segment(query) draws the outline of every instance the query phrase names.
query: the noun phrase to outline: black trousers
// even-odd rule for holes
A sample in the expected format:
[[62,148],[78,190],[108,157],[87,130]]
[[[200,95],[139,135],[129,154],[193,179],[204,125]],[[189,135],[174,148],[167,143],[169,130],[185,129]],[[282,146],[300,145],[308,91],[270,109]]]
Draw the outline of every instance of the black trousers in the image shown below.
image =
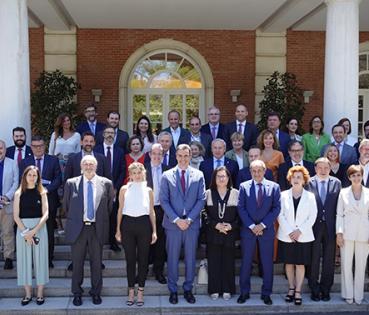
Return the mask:
[[151,241],[152,229],[149,216],[147,215],[136,217],[131,217],[123,214],[121,229],[122,242],[125,253],[127,268],[127,273],[128,287],[132,288],[135,286],[136,270],[136,262],[138,266],[138,271],[137,278],[139,287],[144,287],[147,274],[150,245]]
[[151,245],[149,259],[150,263],[153,263],[153,271],[155,275],[163,274],[164,265],[167,257],[166,252],[166,238],[165,231],[162,225],[164,213],[163,209],[159,206],[155,206],[154,208],[156,216],[156,222],[157,240],[155,244]]
[[[313,294],[317,295],[320,293],[325,294],[323,295],[329,294],[334,281],[335,256],[336,242],[335,238],[331,239],[328,236],[327,226],[325,222],[319,222],[317,231],[315,234],[315,239],[312,245],[312,259],[310,268],[309,283],[310,288]],[[322,256],[322,270],[320,274],[320,260]],[[318,280],[320,275],[320,281]]]
[[235,293],[235,248],[222,245],[207,243],[208,265],[208,294],[219,293],[219,294],[226,293]]
[[118,196],[113,204],[113,208],[112,211],[110,215],[109,237],[109,243],[110,245],[115,244],[117,243],[115,238],[117,223],[117,214],[119,201],[118,203]]
[[82,285],[84,277],[84,263],[87,251],[90,259],[91,281],[91,289],[89,293],[92,295],[100,295],[102,287],[102,272],[101,268],[102,260],[102,251],[103,247],[99,241],[96,234],[95,225],[84,225],[82,230],[76,242],[72,246],[72,261],[73,265],[72,282],[72,294],[81,296],[83,292]]

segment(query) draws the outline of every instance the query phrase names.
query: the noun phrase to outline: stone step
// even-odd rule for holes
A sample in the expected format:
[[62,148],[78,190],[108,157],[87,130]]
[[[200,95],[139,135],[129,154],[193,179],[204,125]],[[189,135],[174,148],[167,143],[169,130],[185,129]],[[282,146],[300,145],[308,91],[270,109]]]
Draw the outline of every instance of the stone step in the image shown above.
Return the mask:
[[50,314],[54,315],[79,314],[86,314],[90,315],[99,314],[119,315],[132,314],[150,315],[175,314],[191,315],[198,314],[206,315],[219,314],[230,314],[234,315],[249,314],[255,314],[278,313],[283,315],[288,314],[302,314],[304,313],[318,315],[329,313],[337,315],[352,313],[363,315],[369,313],[369,294],[365,295],[366,300],[360,305],[355,304],[351,305],[346,304],[338,293],[331,295],[332,299],[329,303],[325,302],[314,302],[309,299],[308,295],[303,294],[303,303],[301,306],[285,303],[283,294],[272,294],[273,306],[265,306],[260,299],[258,294],[252,295],[248,301],[242,305],[236,303],[237,295],[227,302],[222,299],[214,301],[210,299],[207,295],[196,295],[196,304],[189,304],[184,300],[182,296],[179,296],[179,303],[176,305],[169,304],[167,296],[145,296],[145,305],[141,307],[133,306],[129,307],[125,305],[126,298],[121,296],[102,297],[103,301],[101,305],[93,305],[90,298],[84,298],[82,306],[76,307],[72,304],[72,297],[48,297],[46,294],[46,300],[44,305],[40,306],[33,302],[26,306],[20,306],[20,297],[14,298],[4,298],[0,299],[0,315],[10,314],[15,315],[21,315],[25,314],[29,315]]
[[[49,283],[45,286],[45,296],[59,297],[71,295],[71,279],[65,278],[51,278]],[[125,295],[127,291],[127,279],[124,277],[104,278],[103,279],[103,287],[102,296],[116,296]],[[22,287],[17,287],[17,279],[11,278],[13,279],[1,279],[0,284],[0,297],[19,297],[23,295],[24,291]],[[145,295],[167,295],[168,293],[167,285],[162,285],[153,279],[146,280]],[[274,276],[273,292],[284,294],[288,288],[288,283],[284,276],[277,276]],[[262,279],[258,277],[253,276],[251,280],[251,292],[256,294],[261,292]],[[335,280],[332,288],[332,292],[340,292],[341,287],[340,283],[341,279],[340,275],[335,275]],[[194,287],[194,293],[199,294],[207,294],[207,285],[199,285],[197,283]],[[90,278],[85,277],[84,283],[85,293],[87,296],[90,286]],[[178,289],[180,293],[182,290],[181,286],[184,280],[181,276],[177,284],[179,285]],[[309,292],[306,280],[303,288],[303,292]],[[238,278],[237,276],[236,281],[237,293],[238,291]],[[366,291],[368,291],[368,283],[365,286]]]

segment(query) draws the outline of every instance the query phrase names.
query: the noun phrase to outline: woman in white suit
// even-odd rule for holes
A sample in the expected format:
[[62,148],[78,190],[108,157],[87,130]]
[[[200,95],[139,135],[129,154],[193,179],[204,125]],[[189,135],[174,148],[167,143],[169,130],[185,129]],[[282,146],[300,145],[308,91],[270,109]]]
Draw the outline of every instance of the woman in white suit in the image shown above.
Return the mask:
[[311,261],[311,245],[314,240],[314,236],[312,228],[317,216],[317,207],[314,194],[303,189],[303,187],[309,180],[309,172],[302,166],[294,166],[288,170],[287,179],[293,187],[281,193],[281,211],[278,218],[279,228],[277,233],[278,243],[278,261],[285,263],[286,273],[289,284],[289,289],[285,299],[286,302],[294,302],[296,306],[302,304],[301,290],[305,273],[305,265],[309,265]]
[[[341,294],[348,304],[352,304],[355,300],[355,304],[361,304],[364,292],[364,284],[366,263],[369,250],[369,189],[362,185],[363,173],[363,168],[359,165],[351,165],[346,172],[352,185],[341,190],[338,201],[337,208],[337,217],[336,224],[337,244],[340,248],[341,258]],[[353,274],[353,256],[355,258],[354,277]]]

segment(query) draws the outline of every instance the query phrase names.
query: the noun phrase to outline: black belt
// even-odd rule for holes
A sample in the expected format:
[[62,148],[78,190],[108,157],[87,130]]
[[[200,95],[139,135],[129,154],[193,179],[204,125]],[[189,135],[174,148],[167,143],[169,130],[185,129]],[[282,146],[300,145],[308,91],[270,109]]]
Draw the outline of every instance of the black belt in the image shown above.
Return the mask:
[[83,222],[85,226],[90,226],[95,225],[95,222],[85,221]]
[[187,219],[187,215],[184,215],[180,218],[183,219]]

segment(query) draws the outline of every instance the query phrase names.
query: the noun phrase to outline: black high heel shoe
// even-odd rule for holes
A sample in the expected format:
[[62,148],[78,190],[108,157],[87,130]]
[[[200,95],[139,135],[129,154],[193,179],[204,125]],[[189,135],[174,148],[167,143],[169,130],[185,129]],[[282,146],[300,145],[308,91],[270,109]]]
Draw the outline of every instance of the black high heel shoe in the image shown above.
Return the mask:
[[289,288],[288,293],[290,293],[292,290],[292,294],[288,294],[285,297],[285,302],[290,303],[292,303],[294,300],[295,292],[295,288]]
[[[302,305],[302,302],[301,291],[295,291],[294,302],[295,305]],[[299,294],[300,294],[300,295],[299,299],[297,296],[296,298],[296,293]]]
[[[130,306],[134,305],[134,292],[134,288],[128,288],[128,298],[126,302],[127,307],[128,306]],[[133,295],[132,296],[130,296],[130,291],[133,291]],[[131,298],[133,296],[132,300]]]

